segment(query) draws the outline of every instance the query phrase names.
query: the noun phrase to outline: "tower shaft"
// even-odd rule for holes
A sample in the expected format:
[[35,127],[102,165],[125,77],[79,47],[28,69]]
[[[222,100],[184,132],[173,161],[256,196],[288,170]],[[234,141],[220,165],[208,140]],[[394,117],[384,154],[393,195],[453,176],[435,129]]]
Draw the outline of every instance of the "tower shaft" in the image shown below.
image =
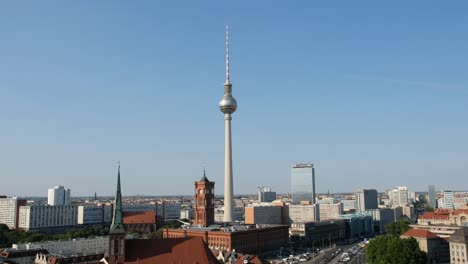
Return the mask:
[[231,129],[231,121],[232,119],[231,114],[225,114],[225,174],[224,197],[224,222],[232,222],[233,220],[232,216],[234,208],[233,203],[233,177],[232,156],[232,152]]

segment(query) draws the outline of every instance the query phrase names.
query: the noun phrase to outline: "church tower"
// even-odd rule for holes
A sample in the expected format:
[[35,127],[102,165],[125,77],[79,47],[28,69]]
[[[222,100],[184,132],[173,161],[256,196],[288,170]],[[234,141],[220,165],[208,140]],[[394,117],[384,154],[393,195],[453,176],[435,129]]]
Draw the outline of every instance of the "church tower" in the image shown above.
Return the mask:
[[123,221],[122,198],[121,194],[120,173],[120,165],[119,163],[118,170],[117,189],[114,206],[114,210],[112,224],[109,231],[109,246],[108,250],[109,258],[109,264],[123,264],[125,261],[125,241],[126,229]]
[[214,222],[214,187],[215,183],[211,182],[207,179],[205,170],[204,168],[203,176],[200,181],[194,183],[195,185],[195,216],[194,225],[200,225],[204,227],[211,226]]

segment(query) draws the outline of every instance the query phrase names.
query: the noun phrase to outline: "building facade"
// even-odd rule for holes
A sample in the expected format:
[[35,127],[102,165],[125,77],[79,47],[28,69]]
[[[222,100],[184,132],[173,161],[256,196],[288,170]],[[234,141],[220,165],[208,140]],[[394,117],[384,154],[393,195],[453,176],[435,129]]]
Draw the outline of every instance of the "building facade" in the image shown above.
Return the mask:
[[269,188],[263,187],[259,189],[258,195],[258,199],[260,203],[264,203],[273,202],[275,199],[276,201],[276,192],[274,192]]
[[100,253],[105,253],[107,249],[109,240],[108,237],[96,237],[94,238],[79,238],[70,240],[52,241],[36,242],[32,243],[18,244],[13,244],[12,248],[18,250],[44,249],[53,254],[60,254],[69,256],[74,255],[86,255]]
[[316,222],[320,221],[320,206],[322,205],[316,204],[312,204],[310,205],[289,205],[288,208],[288,212],[289,216],[288,219],[290,224],[295,223]]
[[71,201],[71,190],[68,188],[63,187],[65,186],[56,186],[53,188],[48,189],[48,205],[54,206],[58,206],[69,205]]
[[435,234],[427,230],[410,229],[399,237],[404,238],[414,238],[418,243],[420,250],[426,252],[427,255],[426,260],[426,264],[437,263],[450,263],[450,259],[449,244],[446,240],[441,238]]
[[155,205],[156,207],[156,213],[158,217],[164,220],[164,222],[167,221],[175,220],[179,219],[182,206],[182,203],[178,202],[168,201],[163,201],[165,202],[160,202]]
[[345,232],[347,238],[359,238],[367,235],[374,234],[373,225],[373,220],[371,215],[363,213],[358,213],[354,214],[350,214],[342,215],[341,219],[345,220],[345,228],[346,228]]
[[195,198],[194,196],[195,204],[194,212],[195,214],[195,218],[193,224],[198,225],[205,227],[209,226],[214,224],[214,187],[215,183],[208,180],[204,171],[204,174],[200,181],[194,183],[195,187]]
[[317,203],[316,202],[315,181],[315,170],[312,163],[308,163],[304,164],[294,164],[291,169],[291,189],[293,204],[298,204],[302,201],[309,201],[313,204]]
[[77,209],[77,222],[79,225],[96,224],[110,223],[112,218],[112,206],[107,206],[103,204],[104,205],[96,206],[92,205],[84,206],[78,206]]
[[406,186],[401,186],[392,190],[391,193],[390,197],[392,201],[392,205],[395,206],[404,206],[409,204],[409,195],[408,190]]
[[449,209],[454,209],[454,192],[452,191],[444,191],[443,194],[443,198],[444,204],[443,202],[442,208]]
[[245,208],[245,224],[282,224],[282,207],[273,205],[259,205],[257,206],[250,206]]
[[345,238],[345,220],[331,220],[329,221],[315,222],[299,223],[295,223],[291,224],[290,232],[292,241],[298,241],[302,242],[307,245],[314,244],[320,245],[323,244],[327,246],[333,242],[341,240]]
[[20,206],[19,213],[19,228],[26,230],[32,230],[39,231],[57,227],[71,227],[77,225],[77,206],[65,205],[67,206]]
[[377,209],[378,207],[378,199],[377,190],[373,189],[359,189],[355,194],[356,212],[363,212],[370,209]]
[[372,216],[373,222],[374,227],[373,228],[375,233],[380,234],[386,233],[385,226],[396,221],[395,218],[395,209],[387,208],[381,208],[377,209],[374,209],[366,211],[366,213]]
[[343,205],[343,210],[347,212],[354,211],[356,211],[356,205],[355,200],[349,199],[345,199],[340,201]]
[[468,262],[468,227],[461,227],[451,235],[449,240],[450,246],[450,254],[451,262],[449,263],[456,264],[463,264]]
[[241,253],[254,254],[263,251],[275,250],[288,245],[289,239],[289,228],[285,225],[271,225],[263,226],[241,225],[239,226],[230,226],[214,228],[196,228],[174,229],[164,229],[163,234],[164,238],[200,237],[207,243],[209,248],[213,250],[223,250],[230,251],[234,250]]
[[343,214],[343,204],[341,203],[337,203],[333,204],[320,204],[319,207],[319,217],[320,221],[330,220],[334,219],[338,219],[341,217],[339,216]]
[[[244,212],[245,208],[243,207],[234,207],[233,210],[231,217],[233,222],[239,222],[244,221]],[[217,207],[216,209],[215,207],[215,222],[224,222],[224,216],[225,214],[224,207],[220,208],[221,207]]]
[[15,197],[0,197],[0,224],[4,224],[8,226],[9,229],[15,229],[19,227],[19,207],[21,206],[25,206],[27,201],[25,200],[19,199]]
[[435,209],[436,207],[437,209],[437,199],[436,195],[435,186],[433,185],[429,185],[428,188],[428,200],[429,206],[430,206]]
[[426,212],[418,217],[418,225],[444,225],[463,226],[468,224],[468,209],[464,209],[450,210],[437,210],[434,212]]

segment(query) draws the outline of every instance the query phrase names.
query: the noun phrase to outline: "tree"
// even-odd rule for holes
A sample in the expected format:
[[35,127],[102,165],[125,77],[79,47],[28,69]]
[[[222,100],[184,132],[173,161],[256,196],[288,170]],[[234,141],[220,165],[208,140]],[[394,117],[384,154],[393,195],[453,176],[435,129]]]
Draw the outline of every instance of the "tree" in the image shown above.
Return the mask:
[[402,220],[386,225],[386,231],[387,233],[395,236],[399,236],[401,235],[410,229],[409,224],[407,221]]
[[163,236],[163,229],[165,228],[159,228],[159,229],[153,232],[149,235],[149,238],[154,239],[161,239]]
[[397,236],[391,235],[383,235],[385,236],[380,236],[370,241],[368,246],[366,250],[366,261],[371,264],[398,264],[402,263],[415,264],[421,264],[425,263],[426,256],[424,252],[419,249],[418,242],[413,238],[403,239]]
[[428,212],[434,212],[434,208],[429,205],[428,204],[425,208],[425,211]]

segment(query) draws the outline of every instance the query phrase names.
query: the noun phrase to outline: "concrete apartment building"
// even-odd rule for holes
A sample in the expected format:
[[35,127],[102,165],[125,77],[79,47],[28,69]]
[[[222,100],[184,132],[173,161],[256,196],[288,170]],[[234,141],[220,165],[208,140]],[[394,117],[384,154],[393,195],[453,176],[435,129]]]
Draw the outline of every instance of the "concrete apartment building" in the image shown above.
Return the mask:
[[250,206],[245,208],[245,224],[282,224],[282,207],[273,205],[259,205],[257,206]]
[[452,191],[443,191],[443,204],[441,204],[440,208],[450,209],[454,209],[454,192]]
[[71,190],[68,188],[63,187],[65,186],[56,186],[53,188],[48,189],[48,205],[54,206],[58,206],[69,205],[71,201]]
[[363,212],[370,209],[377,209],[378,207],[378,197],[377,190],[373,189],[359,189],[355,194],[355,204],[356,212]]
[[51,254],[59,254],[67,256],[76,255],[88,255],[92,254],[105,253],[108,247],[109,237],[96,237],[94,238],[89,238],[87,239],[81,238],[69,240],[55,241],[49,241],[39,242],[20,244],[13,244],[11,248],[18,250],[22,250],[43,249],[47,250]]
[[355,200],[348,199],[344,199],[339,202],[343,204],[343,209],[345,212],[349,212],[356,211],[356,209]]
[[312,222],[316,222],[320,221],[320,206],[322,206],[323,205],[315,204],[311,204],[309,205],[289,205],[288,207],[289,219],[289,223],[299,223]]
[[319,207],[319,217],[320,221],[330,220],[334,219],[338,219],[341,217],[339,216],[343,214],[343,204],[341,203],[337,203],[333,204],[320,204]]
[[19,199],[16,197],[12,197],[0,196],[0,224],[5,224],[7,225],[9,229],[15,229],[19,227],[19,207],[21,206],[25,206],[27,201],[25,200]]
[[392,205],[395,206],[405,206],[409,204],[409,194],[408,190],[406,186],[401,186],[391,190],[391,191],[389,196],[392,201]]
[[57,227],[69,227],[77,225],[77,206],[72,206],[68,205],[66,206],[20,206],[19,213],[19,228],[26,230],[33,230],[37,231],[46,230]]

